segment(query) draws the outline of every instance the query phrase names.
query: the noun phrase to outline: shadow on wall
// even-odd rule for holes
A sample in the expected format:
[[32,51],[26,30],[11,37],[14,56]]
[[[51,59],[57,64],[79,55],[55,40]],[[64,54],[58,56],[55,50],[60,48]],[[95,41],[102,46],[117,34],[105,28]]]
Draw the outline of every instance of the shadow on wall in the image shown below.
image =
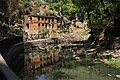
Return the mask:
[[24,43],[22,42],[20,43],[18,43],[12,46],[6,53],[5,59],[10,68],[17,74],[21,71],[24,66]]
[[[16,73],[20,71],[22,69],[19,67],[23,67],[24,63],[23,60],[24,62],[24,56],[20,54],[24,52],[23,41],[23,36],[16,36],[14,37],[10,37],[12,38],[5,39],[1,41],[0,42],[0,52],[6,61],[8,65],[13,71],[14,72]],[[18,62],[20,62],[22,63],[18,65]]]
[[9,51],[9,48],[13,46],[15,44],[20,43],[18,42],[23,42],[23,36],[17,36],[13,37],[10,38],[6,39],[5,39],[1,41],[0,42],[0,53],[3,55],[5,55],[4,52],[5,54],[8,49]]

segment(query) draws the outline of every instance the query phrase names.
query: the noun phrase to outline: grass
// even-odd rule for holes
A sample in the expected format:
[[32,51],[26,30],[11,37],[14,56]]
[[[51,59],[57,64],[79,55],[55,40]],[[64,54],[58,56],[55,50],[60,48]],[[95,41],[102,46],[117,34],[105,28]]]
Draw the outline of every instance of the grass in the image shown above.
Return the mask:
[[114,59],[110,58],[109,60],[105,61],[104,62],[112,67],[117,68],[115,69],[120,69],[120,58],[115,58],[117,59],[113,58]]
[[118,69],[120,69],[120,61],[111,61],[107,63],[117,68]]
[[30,73],[27,74],[26,73],[22,79],[23,80],[38,80],[38,79],[34,74]]

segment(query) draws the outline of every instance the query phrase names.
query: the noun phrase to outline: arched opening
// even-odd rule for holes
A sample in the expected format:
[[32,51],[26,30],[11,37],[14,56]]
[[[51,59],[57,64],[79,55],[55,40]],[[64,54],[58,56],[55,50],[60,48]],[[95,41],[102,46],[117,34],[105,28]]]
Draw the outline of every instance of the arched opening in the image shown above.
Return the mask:
[[28,23],[26,24],[28,29],[29,29],[29,24]]

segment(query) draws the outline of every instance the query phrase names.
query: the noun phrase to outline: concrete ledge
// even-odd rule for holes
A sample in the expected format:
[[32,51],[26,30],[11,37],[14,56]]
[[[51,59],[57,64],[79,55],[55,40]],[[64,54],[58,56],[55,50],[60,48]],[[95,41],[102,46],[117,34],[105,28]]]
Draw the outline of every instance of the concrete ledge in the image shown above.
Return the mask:
[[3,58],[1,54],[0,55],[0,69],[4,76],[6,80],[20,80],[20,79],[9,67]]

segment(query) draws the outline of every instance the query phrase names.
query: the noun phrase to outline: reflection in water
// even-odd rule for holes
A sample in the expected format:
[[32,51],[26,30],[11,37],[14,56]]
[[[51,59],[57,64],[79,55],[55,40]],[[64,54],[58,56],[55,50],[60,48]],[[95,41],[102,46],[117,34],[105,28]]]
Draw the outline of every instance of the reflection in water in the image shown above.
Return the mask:
[[[119,79],[112,77],[106,76],[107,74],[111,74],[120,75],[120,71],[117,71],[110,68],[104,66],[98,62],[91,65],[88,65],[94,62],[93,61],[93,60],[87,56],[85,54],[82,61],[77,61],[77,60],[73,58],[73,55],[77,54],[79,58],[80,53],[80,49],[71,47],[66,47],[68,48],[63,47],[65,48],[58,49],[54,48],[46,49],[44,49],[48,51],[35,52],[27,54],[25,58],[26,62],[25,73],[27,73],[23,75],[28,76],[28,79],[27,79],[25,78],[22,80],[115,80],[119,80]],[[31,78],[31,75],[33,79],[30,79],[29,78],[29,77]],[[34,74],[31,74],[32,73]],[[36,78],[37,76],[37,79]]]
[[47,51],[46,48],[44,52],[44,50],[40,52],[36,51],[30,53],[26,55],[25,56],[25,64],[26,64],[25,68],[26,70],[32,72],[30,71],[34,72],[38,69],[42,68],[51,64],[55,63],[59,61],[60,57],[59,53],[57,49],[55,50],[51,50]]
[[45,75],[40,75],[40,77],[38,77],[38,80],[46,80]]

